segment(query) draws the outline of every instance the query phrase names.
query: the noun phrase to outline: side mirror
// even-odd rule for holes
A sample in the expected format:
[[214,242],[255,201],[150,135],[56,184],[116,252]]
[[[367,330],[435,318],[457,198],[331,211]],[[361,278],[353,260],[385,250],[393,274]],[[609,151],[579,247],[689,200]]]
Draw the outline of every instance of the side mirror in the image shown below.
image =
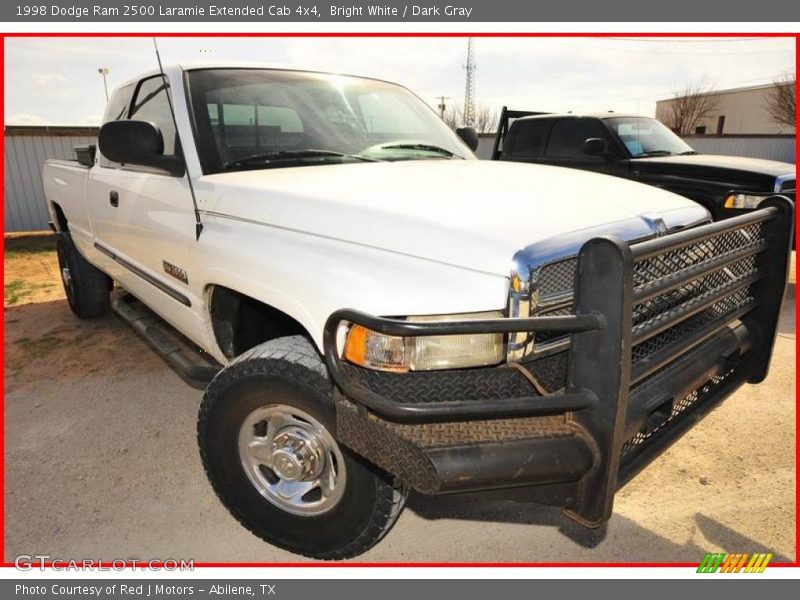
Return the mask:
[[162,133],[156,124],[147,121],[127,120],[106,122],[99,130],[98,140],[99,149],[103,156],[114,162],[120,163],[154,167],[168,171],[171,175],[180,176],[184,174],[183,162],[177,157],[164,155],[164,143]]
[[96,145],[92,144],[86,145],[74,146],[73,149],[79,164],[88,167],[92,167],[94,164],[96,153]]
[[611,154],[609,151],[607,142],[603,139],[599,138],[589,138],[584,141],[583,148],[584,155],[595,156],[606,158],[610,158]]
[[479,142],[479,138],[478,134],[474,128],[470,127],[462,127],[456,129],[456,133],[465,143],[469,148],[473,151],[477,150]]

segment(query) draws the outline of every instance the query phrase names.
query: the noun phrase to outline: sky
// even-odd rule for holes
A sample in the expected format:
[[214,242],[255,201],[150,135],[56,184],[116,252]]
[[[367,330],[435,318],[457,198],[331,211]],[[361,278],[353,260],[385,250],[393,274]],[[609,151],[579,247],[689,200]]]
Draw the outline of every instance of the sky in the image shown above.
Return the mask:
[[[767,83],[794,70],[795,46],[792,38],[695,38],[641,39],[618,37],[610,38],[475,38],[477,104],[498,110],[502,107],[551,112],[610,110],[654,116],[656,100],[668,98],[685,86],[722,89]],[[377,77],[406,85],[432,106],[438,105],[438,96],[449,96],[448,105],[463,106],[467,38],[178,38],[160,37],[158,41],[163,63],[210,61],[256,61],[275,65]],[[109,88],[157,67],[151,38],[11,38],[5,40],[5,124],[97,125],[104,110],[105,94],[99,68],[109,68]]]

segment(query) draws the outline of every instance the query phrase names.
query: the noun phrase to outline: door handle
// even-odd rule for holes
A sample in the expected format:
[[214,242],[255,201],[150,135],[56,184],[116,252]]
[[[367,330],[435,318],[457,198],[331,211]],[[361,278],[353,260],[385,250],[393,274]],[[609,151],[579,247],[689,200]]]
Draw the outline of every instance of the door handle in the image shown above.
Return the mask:
[[118,192],[114,191],[111,191],[109,195],[109,201],[112,207],[118,207],[119,203],[119,196]]

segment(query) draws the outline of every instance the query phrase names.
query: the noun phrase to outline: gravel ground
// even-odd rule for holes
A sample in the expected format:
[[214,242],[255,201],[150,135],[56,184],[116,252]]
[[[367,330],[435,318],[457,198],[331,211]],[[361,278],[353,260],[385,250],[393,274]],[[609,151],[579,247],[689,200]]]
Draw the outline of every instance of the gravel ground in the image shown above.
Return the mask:
[[[179,558],[219,562],[293,561],[302,559],[263,543],[238,525],[215,498],[202,470],[195,442],[195,421],[201,393],[186,386],[131,330],[111,316],[87,323],[74,319],[58,289],[49,286],[21,284],[11,256],[6,258],[6,282],[17,295],[10,306],[6,301],[5,444],[5,558],[40,552],[63,558]],[[412,495],[398,523],[383,542],[359,559],[365,561],[593,561],[698,562],[707,551],[745,552],[770,551],[782,562],[795,558],[795,290],[792,278],[768,381],[741,389],[619,493],[605,541],[590,550],[559,531],[565,522],[555,508],[492,501]],[[52,253],[47,248],[33,257],[24,253],[25,273],[42,271],[55,281]]]

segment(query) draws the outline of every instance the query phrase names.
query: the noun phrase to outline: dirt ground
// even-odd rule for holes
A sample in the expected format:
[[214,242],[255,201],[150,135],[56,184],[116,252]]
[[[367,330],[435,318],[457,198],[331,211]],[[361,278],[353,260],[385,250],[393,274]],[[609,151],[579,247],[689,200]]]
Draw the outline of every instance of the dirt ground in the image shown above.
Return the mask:
[[[201,393],[186,386],[133,332],[113,316],[81,322],[70,313],[59,280],[52,236],[5,238],[5,295],[5,558],[40,552],[63,558],[181,558],[207,562],[253,562],[305,560],[261,542],[237,524],[216,499],[203,473],[195,443],[195,420]],[[619,493],[605,542],[586,549],[559,531],[565,522],[555,508],[462,498],[430,498],[413,493],[396,526],[384,540],[359,561],[592,561],[698,562],[707,551],[772,552],[778,562],[795,558],[795,294],[794,268],[769,377],[762,385],[742,388]]]

